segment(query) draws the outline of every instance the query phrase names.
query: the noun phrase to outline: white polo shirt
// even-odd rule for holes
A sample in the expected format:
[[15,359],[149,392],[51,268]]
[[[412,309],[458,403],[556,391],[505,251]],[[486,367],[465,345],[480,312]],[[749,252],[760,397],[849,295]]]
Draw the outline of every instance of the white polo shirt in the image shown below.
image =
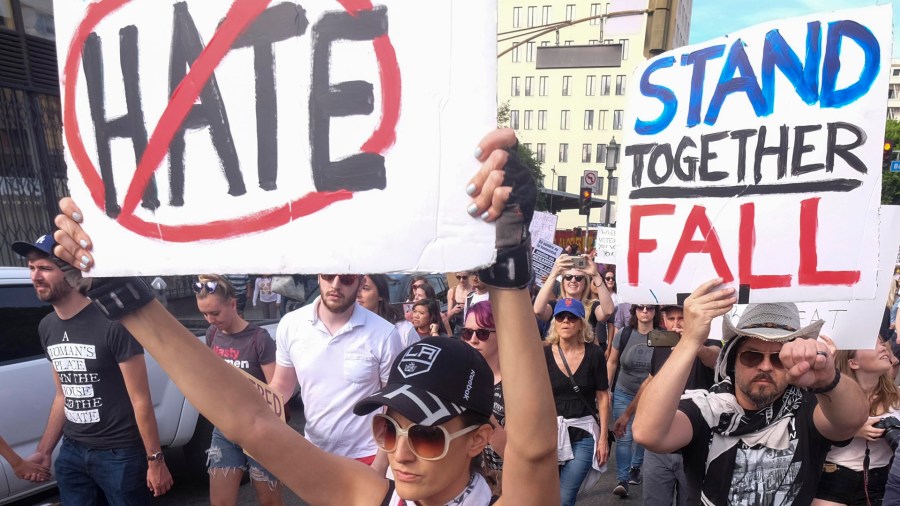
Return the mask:
[[309,441],[327,452],[352,458],[368,457],[375,454],[377,449],[371,434],[371,415],[362,417],[353,414],[352,409],[356,402],[379,390],[387,381],[392,362],[402,349],[401,339],[394,325],[355,303],[349,322],[333,336],[317,316],[317,309],[321,301],[318,297],[313,303],[288,314],[281,319],[276,332],[276,363],[282,366],[294,368],[298,377],[306,420],[305,435]]

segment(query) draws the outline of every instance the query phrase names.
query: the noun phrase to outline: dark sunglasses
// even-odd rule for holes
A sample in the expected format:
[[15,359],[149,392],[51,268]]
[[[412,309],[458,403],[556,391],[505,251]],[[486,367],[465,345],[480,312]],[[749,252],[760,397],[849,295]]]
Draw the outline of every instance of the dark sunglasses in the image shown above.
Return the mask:
[[342,275],[328,274],[320,274],[320,276],[323,280],[327,282],[332,282],[337,276],[339,283],[345,286],[350,286],[357,282],[360,277],[359,275],[346,274]]
[[480,425],[472,425],[451,434],[442,426],[427,426],[415,424],[410,424],[406,429],[402,429],[396,420],[384,414],[376,414],[373,419],[372,426],[374,439],[379,448],[388,453],[393,453],[397,447],[397,440],[399,436],[404,436],[412,452],[419,458],[430,461],[439,460],[445,457],[448,452],[451,441],[477,429]]
[[649,305],[637,305],[635,307],[634,305],[636,313],[637,312],[646,311],[655,311],[655,306]]
[[737,355],[741,363],[742,364],[747,367],[756,367],[762,363],[764,358],[767,357],[773,368],[780,369],[784,369],[784,366],[780,359],[779,352],[765,352],[746,350]]
[[568,274],[563,276],[564,281],[571,281],[574,277],[575,281],[580,282],[584,281],[585,277],[586,276],[580,275],[574,275]]
[[580,321],[582,319],[576,315],[572,313],[567,312],[563,312],[554,316],[555,321],[561,323],[565,321],[574,322]]
[[494,332],[494,329],[487,329],[483,328],[479,329],[473,329],[463,328],[461,331],[461,338],[467,342],[473,339],[473,334],[478,340],[483,342],[488,340],[492,332]]
[[611,276],[607,276],[609,277],[605,277],[603,278],[607,281],[615,281],[615,277]]
[[456,278],[459,282],[460,281],[468,279],[468,276],[465,276],[457,275]]
[[210,281],[204,282],[197,281],[192,284],[192,289],[195,294],[199,294],[205,289],[208,294],[214,294],[218,287],[218,283],[214,281]]

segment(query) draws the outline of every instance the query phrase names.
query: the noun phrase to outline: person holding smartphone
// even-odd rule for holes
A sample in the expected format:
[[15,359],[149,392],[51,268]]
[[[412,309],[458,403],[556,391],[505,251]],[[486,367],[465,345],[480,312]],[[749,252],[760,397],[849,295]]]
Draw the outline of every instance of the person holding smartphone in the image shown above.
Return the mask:
[[[587,319],[592,328],[595,341],[605,352],[607,345],[606,321],[615,311],[611,296],[604,283],[595,263],[586,256],[571,256],[563,254],[556,261],[549,275],[534,300],[533,307],[535,316],[542,322],[549,322],[553,314],[556,303],[554,293],[554,280],[561,275],[560,299],[569,298],[579,300],[587,309]],[[597,299],[592,299],[591,284],[597,292]]]

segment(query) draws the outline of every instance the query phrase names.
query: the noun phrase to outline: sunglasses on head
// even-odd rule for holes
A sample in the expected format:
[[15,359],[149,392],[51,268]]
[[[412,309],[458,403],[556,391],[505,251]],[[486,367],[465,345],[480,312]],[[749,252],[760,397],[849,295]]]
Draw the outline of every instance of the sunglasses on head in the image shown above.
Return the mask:
[[751,350],[744,350],[738,356],[741,364],[747,367],[756,367],[762,363],[766,356],[774,369],[783,369],[784,366],[780,359],[779,352],[763,352]]
[[203,282],[197,281],[192,284],[192,289],[195,294],[199,294],[205,289],[208,294],[214,294],[218,287],[218,283],[215,281],[211,281]]
[[379,448],[388,453],[393,453],[397,447],[397,440],[399,436],[405,437],[410,450],[419,458],[430,461],[439,460],[445,457],[448,452],[451,441],[477,429],[480,425],[472,425],[451,434],[442,426],[427,426],[415,424],[410,424],[406,429],[402,429],[396,420],[384,414],[376,414],[373,419],[372,426],[374,439]]
[[560,322],[560,323],[566,321],[572,322],[576,322],[582,319],[576,315],[572,313],[567,312],[563,312],[554,316],[555,321]]
[[574,275],[568,274],[563,276],[564,281],[570,281],[574,278],[575,282],[580,282],[584,281],[585,277],[584,275]]
[[350,286],[354,284],[361,277],[358,275],[346,274],[342,275],[328,274],[320,274],[320,276],[323,280],[327,282],[332,282],[337,276],[339,283],[345,286]]
[[649,311],[653,311],[655,310],[655,306],[649,305],[637,305],[635,306],[635,310],[636,312]]
[[494,329],[487,329],[483,328],[479,329],[473,329],[463,328],[461,331],[461,337],[464,341],[469,342],[475,336],[478,340],[483,342],[488,340],[492,332],[494,332]]

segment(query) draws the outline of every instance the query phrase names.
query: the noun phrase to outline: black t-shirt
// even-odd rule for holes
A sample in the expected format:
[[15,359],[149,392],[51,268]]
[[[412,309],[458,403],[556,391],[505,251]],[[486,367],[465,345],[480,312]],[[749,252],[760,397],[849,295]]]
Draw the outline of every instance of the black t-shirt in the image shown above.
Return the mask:
[[[686,385],[685,390],[690,390],[699,389],[708,390],[714,383],[715,373],[713,369],[705,366],[699,358],[695,358]],[[654,347],[652,353],[650,374],[656,376],[667,359],[671,356],[672,348],[668,347]],[[715,346],[722,347],[722,342],[719,340],[707,340],[704,346]]]
[[[696,405],[691,400],[682,400],[678,408],[690,418],[694,430],[691,442],[682,451],[687,480],[692,483],[702,483],[703,494],[708,503],[720,505],[800,506],[810,504],[815,495],[823,465],[832,443],[819,433],[813,422],[813,413],[818,401],[813,393],[804,392],[800,406],[789,429],[789,447],[784,450],[775,450],[758,445],[749,447],[742,442],[720,455],[712,462],[706,464],[712,434]],[[843,446],[846,442],[837,443]]]
[[[572,419],[596,414],[596,391],[608,390],[608,379],[604,353],[598,345],[589,342],[585,347],[585,354],[577,369],[572,371],[575,383],[579,386],[580,393],[576,393],[564,369],[559,369],[551,349],[557,345],[545,346],[544,350],[556,407],[557,416]],[[570,440],[575,442],[589,435],[586,432],[576,428],[570,428]],[[594,410],[589,410],[585,403],[578,399],[579,394]]]
[[[493,414],[500,426],[505,427],[505,410],[502,389],[502,381],[494,385],[494,395]],[[494,450],[489,443],[485,446],[484,453],[485,464],[488,468],[496,470],[502,470],[503,460]]]
[[41,342],[47,357],[59,377],[65,399],[65,423],[63,429],[64,436],[95,449],[108,449],[141,446],[142,442],[130,400],[119,364],[136,355],[143,354],[143,349],[120,323],[108,321],[92,303],[68,320],[61,320],[54,311],[44,317],[39,326]]
[[595,310],[600,303],[600,301],[596,300],[591,305],[588,317],[588,321],[593,327],[594,331],[595,341],[604,351],[608,346],[607,323],[613,320],[609,319],[598,321],[595,314]]

